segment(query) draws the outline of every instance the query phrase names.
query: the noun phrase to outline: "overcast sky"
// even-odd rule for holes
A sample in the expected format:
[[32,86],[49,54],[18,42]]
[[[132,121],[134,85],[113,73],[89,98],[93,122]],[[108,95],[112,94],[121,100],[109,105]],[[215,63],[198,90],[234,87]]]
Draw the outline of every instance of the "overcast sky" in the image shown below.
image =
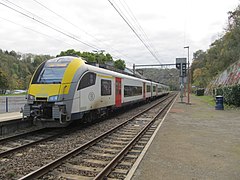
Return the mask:
[[[130,68],[133,63],[140,64],[155,64],[159,61],[162,63],[175,63],[175,57],[187,57],[187,50],[182,47],[186,46],[190,46],[190,55],[198,49],[206,50],[215,39],[222,35],[227,24],[228,11],[233,11],[239,3],[239,0],[146,0],[112,0],[116,7],[121,9],[121,13],[129,20],[135,30],[151,51],[158,58],[155,58],[137,37],[107,0],[57,0],[53,1],[47,0],[12,0],[0,0],[0,44],[0,48],[4,50],[14,50],[22,53],[49,54],[54,56],[64,50],[71,49],[82,51],[104,50],[112,55],[116,58],[124,59]],[[8,8],[1,3],[17,10],[35,19],[64,33],[60,33]],[[136,19],[144,31],[143,33],[137,25]],[[129,16],[131,11],[134,15],[135,21]],[[40,3],[54,12],[53,13],[39,4]],[[75,40],[67,36],[73,37],[78,40]],[[143,34],[147,34],[148,40]],[[57,13],[60,17],[54,13]]]

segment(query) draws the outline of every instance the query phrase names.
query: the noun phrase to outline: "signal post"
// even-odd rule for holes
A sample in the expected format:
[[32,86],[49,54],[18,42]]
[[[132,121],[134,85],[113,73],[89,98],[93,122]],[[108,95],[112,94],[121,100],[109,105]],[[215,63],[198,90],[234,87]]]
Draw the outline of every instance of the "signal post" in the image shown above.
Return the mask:
[[186,66],[187,68],[186,63],[186,58],[176,58],[176,68],[180,70],[179,80],[180,82],[180,94],[181,102],[183,102],[184,89],[184,85],[186,82],[187,70]]

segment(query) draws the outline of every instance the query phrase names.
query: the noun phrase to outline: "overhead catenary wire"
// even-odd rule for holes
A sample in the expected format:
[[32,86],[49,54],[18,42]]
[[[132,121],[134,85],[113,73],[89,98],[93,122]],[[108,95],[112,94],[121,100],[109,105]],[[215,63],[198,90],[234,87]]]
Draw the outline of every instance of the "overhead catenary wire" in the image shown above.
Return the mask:
[[108,0],[108,1],[111,5],[124,21],[133,32],[137,37],[143,44],[154,58],[161,64],[160,60],[157,58],[157,57],[152,51],[149,46],[149,44],[148,46],[136,31],[131,25],[120,11],[113,3],[112,1]]
[[87,32],[80,28],[78,28],[80,27],[76,25],[61,15],[57,13],[42,3],[36,0],[32,0],[49,11],[65,21],[66,22],[70,24],[79,30],[83,32],[97,41],[99,40],[97,39],[93,36]]
[[[95,37],[88,32],[87,32],[81,28],[77,25],[73,23],[69,20],[67,19],[63,16],[56,12],[37,0],[32,0],[41,6],[57,16],[58,17],[71,25],[79,30],[83,32],[87,35],[95,40],[99,45],[103,45],[104,47],[104,49],[107,45],[104,43],[99,39]],[[108,46],[107,48],[111,49],[112,51],[117,53],[124,57],[126,57],[130,59],[130,57],[129,57],[118,50],[117,50],[112,47]],[[122,59],[122,58],[116,55],[112,55],[113,58],[118,59]],[[133,64],[132,61],[131,63]]]
[[[59,27],[52,23],[42,18],[38,15],[33,13],[26,9],[20,6],[19,5],[8,0],[3,0],[1,1],[5,1],[5,2],[14,6],[24,11],[29,14],[29,15],[39,19],[43,21],[47,24],[52,24],[50,25],[55,26],[55,28],[60,30],[63,31],[65,30],[63,30]],[[74,35],[68,32],[67,33],[72,35],[73,37]]]
[[[146,33],[140,24],[137,19],[128,5],[125,0],[119,0],[119,1],[124,9],[125,9],[126,12],[132,20],[136,25],[139,30],[142,34],[143,36],[142,37],[145,38],[145,42],[148,43],[149,47],[153,50],[156,55],[159,56],[159,54],[157,50],[155,48],[150,42],[150,40],[147,35]],[[141,36],[141,34],[139,35]]]
[[95,49],[93,50],[97,50],[101,49],[97,47],[88,43],[84,42],[73,36],[68,34],[63,31],[51,26],[52,25],[50,25],[39,20],[33,17],[32,17],[29,15],[14,8],[8,5],[1,2],[0,3],[0,4],[18,13],[22,15],[39,23],[53,30],[57,31],[57,32],[77,41],[89,47]]
[[[82,41],[76,37],[67,33],[62,30],[50,25],[52,23],[47,21],[39,16],[25,9],[20,6],[15,4],[10,1],[6,0],[1,0],[7,2],[7,4],[5,3],[0,2],[0,4],[20,14],[45,26],[66,36],[77,41],[82,43],[83,44],[96,50],[102,49],[100,48],[99,48],[83,41]],[[115,55],[112,55],[113,58],[123,59]],[[128,60],[128,63],[134,64],[134,63]],[[12,7],[12,5],[16,6],[17,8]],[[47,34],[42,33],[42,35],[44,35],[45,36]],[[29,28],[25,27],[24,28],[31,30]],[[118,51],[119,54],[123,54],[121,53]],[[39,34],[41,34],[40,31]],[[10,3],[11,5],[8,4]],[[48,37],[50,37],[49,35]],[[117,51],[116,49],[115,51]],[[126,56],[125,54],[124,56]],[[28,13],[25,13],[26,12]],[[42,20],[39,20],[40,19]]]
[[48,35],[44,33],[40,32],[36,30],[22,25],[18,23],[12,21],[8,19],[1,17],[0,18],[1,19],[8,22],[24,28],[26,29],[42,35],[47,37],[51,38],[60,42],[62,42],[71,46],[73,45],[68,43],[67,42],[56,38]]

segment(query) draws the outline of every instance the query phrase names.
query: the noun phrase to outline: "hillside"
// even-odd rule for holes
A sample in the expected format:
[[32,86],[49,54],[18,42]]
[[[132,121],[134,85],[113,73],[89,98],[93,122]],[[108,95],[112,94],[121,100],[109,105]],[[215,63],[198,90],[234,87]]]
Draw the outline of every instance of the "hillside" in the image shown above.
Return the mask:
[[169,69],[151,68],[145,68],[141,69],[137,69],[138,72],[147,78],[161,83],[169,86],[173,90],[178,90],[179,88],[179,72],[176,68]]
[[7,89],[27,89],[30,79],[35,70],[36,67],[42,62],[53,57],[47,55],[43,55],[23,54],[17,53],[14,51],[2,51],[0,48],[0,93],[5,93],[3,92]]
[[234,63],[225,70],[214,79],[211,81],[207,87],[206,92],[208,94],[212,94],[213,90],[217,88],[224,87],[230,87],[235,86],[239,84],[240,84],[240,60]]
[[[55,57],[47,55],[43,55],[25,54],[17,53],[14,51],[4,51],[0,49],[0,94],[4,93],[8,89],[12,90],[17,89],[27,89],[31,78],[36,68],[44,61]],[[88,52],[82,52],[71,49],[66,51],[62,51],[58,56],[80,56],[89,63],[95,64],[98,63],[103,64],[101,65],[112,64],[115,69],[120,69],[120,70],[125,68],[125,64],[124,60],[119,59],[114,61],[111,55],[107,53],[108,54],[98,53],[96,54]],[[176,82],[179,80],[176,77],[177,71],[173,69],[168,70],[166,69],[146,69],[141,71],[143,71],[143,75],[150,79],[153,79],[154,81],[158,81],[164,84],[170,85],[173,90],[177,88]]]
[[[36,68],[44,61],[55,57],[48,55],[43,55],[25,54],[17,53],[14,51],[4,51],[0,49],[0,94],[5,92],[8,89],[12,90],[17,89],[27,89],[31,78]],[[108,53],[105,54],[101,53],[83,52],[73,50],[75,49],[70,49],[65,51],[61,51],[57,57],[62,56],[78,56],[80,57],[89,63],[94,64],[111,64],[115,69],[122,70],[125,68],[125,61],[120,59],[116,60],[113,60],[112,56]]]
[[223,35],[221,36],[211,44],[209,49],[205,51],[201,50],[196,51],[193,55],[193,62],[191,67],[191,71],[193,79],[192,80],[193,84],[197,87],[202,87],[206,88],[209,84],[213,80],[220,74],[228,67],[232,64],[240,60],[240,50],[239,52],[240,46],[240,5],[235,10],[228,13],[228,24],[224,31]]

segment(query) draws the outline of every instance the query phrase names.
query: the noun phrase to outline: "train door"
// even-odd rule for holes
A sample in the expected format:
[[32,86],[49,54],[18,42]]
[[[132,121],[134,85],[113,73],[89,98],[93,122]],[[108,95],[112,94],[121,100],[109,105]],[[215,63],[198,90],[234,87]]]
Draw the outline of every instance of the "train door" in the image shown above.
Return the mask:
[[151,80],[151,99],[153,95],[153,85]]
[[143,82],[143,99],[146,99],[146,84],[147,83]]
[[156,85],[156,96],[158,96],[158,85]]
[[117,78],[116,76],[115,81],[116,82],[115,85],[116,83],[115,88],[115,103],[116,107],[120,107],[121,105],[122,98],[121,87],[121,78]]

